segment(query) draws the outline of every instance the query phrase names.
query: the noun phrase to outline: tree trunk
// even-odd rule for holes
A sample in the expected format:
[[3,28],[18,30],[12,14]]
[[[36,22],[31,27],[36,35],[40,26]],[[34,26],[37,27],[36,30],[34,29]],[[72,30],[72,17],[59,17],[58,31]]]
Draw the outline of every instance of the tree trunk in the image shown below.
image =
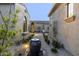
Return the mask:
[[3,38],[2,45],[3,47],[4,44],[4,40]]

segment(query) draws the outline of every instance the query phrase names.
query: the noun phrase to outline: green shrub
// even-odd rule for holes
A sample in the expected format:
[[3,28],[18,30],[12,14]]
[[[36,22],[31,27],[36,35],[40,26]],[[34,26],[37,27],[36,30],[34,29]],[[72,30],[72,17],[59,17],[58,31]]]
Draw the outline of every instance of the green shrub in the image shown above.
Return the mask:
[[51,48],[51,51],[55,53],[57,53],[58,52],[56,48]]
[[61,48],[65,49],[64,48],[64,45],[62,44],[61,43]]
[[50,40],[48,40],[48,36],[44,34],[43,34],[45,42],[49,45],[50,44]]
[[32,34],[26,39],[22,40],[22,43],[28,43],[30,39],[31,40],[33,38],[34,34]]
[[54,48],[58,48],[57,49],[61,48],[61,45],[58,41],[54,40],[53,40],[52,44]]
[[48,40],[46,41],[48,45],[50,44],[50,40]]
[[32,39],[34,35],[35,34],[31,34],[28,38],[28,41]]
[[22,43],[27,43],[28,42],[27,38],[26,40],[23,40]]

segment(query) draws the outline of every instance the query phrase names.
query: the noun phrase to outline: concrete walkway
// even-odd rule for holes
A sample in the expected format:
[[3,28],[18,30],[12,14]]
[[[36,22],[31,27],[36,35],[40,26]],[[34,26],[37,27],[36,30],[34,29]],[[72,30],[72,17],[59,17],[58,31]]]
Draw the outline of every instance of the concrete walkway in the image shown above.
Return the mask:
[[[66,51],[64,49],[61,49],[58,51],[58,53],[55,54],[55,53],[51,52],[51,46],[46,43],[43,36],[42,33],[37,33],[35,35],[34,38],[37,38],[41,40],[41,43],[42,43],[42,49],[44,53],[44,56],[71,56],[71,54]],[[20,53],[22,51],[22,53],[24,53],[24,50],[22,49],[22,45],[17,46],[15,45],[15,46],[12,46],[10,50],[11,50],[12,54],[14,54],[15,52],[18,53],[18,52],[16,52],[17,51],[17,49],[20,50]],[[22,50],[23,50],[23,51]]]
[[71,54],[70,54],[66,51],[62,49],[60,49],[58,53],[54,54],[56,53],[51,52],[51,48],[50,47],[44,40],[44,38],[42,34],[40,33],[36,33],[38,34],[35,34],[34,38],[37,38],[41,40],[42,44],[42,48],[45,52],[45,54],[43,55],[48,56],[71,56]]

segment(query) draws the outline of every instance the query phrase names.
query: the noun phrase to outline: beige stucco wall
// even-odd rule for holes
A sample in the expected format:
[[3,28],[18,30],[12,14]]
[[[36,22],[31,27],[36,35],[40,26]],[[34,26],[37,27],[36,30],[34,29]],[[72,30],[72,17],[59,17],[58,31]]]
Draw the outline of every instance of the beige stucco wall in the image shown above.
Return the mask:
[[[78,28],[79,24],[79,19],[78,21],[79,17],[79,4],[74,4],[74,14],[76,17],[75,21],[68,23],[65,21],[64,21],[66,18],[67,13],[66,15],[67,12],[65,11],[67,10],[65,4],[62,5],[54,12],[50,18],[52,17],[53,18],[49,21],[52,21],[53,24],[53,20],[57,20],[58,24],[58,32],[57,37],[60,42],[64,44],[65,49],[71,53],[71,54],[75,55],[79,55],[79,35],[78,30],[79,32],[79,26]],[[51,33],[51,32],[50,31],[50,33]]]
[[[25,21],[25,17],[23,16],[26,16],[27,20],[27,32],[28,30],[29,18],[29,13],[28,15],[26,7],[21,4],[15,4],[15,10],[19,10],[17,22],[16,27],[17,32],[17,36],[19,36],[19,40],[20,38],[21,40],[20,36],[21,38],[21,34],[23,31],[23,26]],[[25,11],[26,9],[26,13]],[[17,39],[18,39],[18,38],[17,38]]]
[[[9,17],[10,8],[11,6],[11,13],[14,13],[15,12],[15,8],[14,4],[2,3],[0,5],[0,10],[3,16],[8,17]],[[1,13],[0,16],[0,24],[3,23],[2,20]]]

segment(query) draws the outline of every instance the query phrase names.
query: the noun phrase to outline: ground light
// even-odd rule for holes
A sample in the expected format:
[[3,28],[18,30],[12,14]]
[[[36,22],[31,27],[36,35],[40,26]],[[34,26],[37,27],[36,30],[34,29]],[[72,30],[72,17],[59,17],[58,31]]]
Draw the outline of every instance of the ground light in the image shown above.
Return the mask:
[[24,49],[25,48],[29,48],[29,44],[27,43],[25,44],[23,44]]
[[25,49],[25,54],[26,56],[29,52],[29,44],[27,43],[25,44],[23,44],[23,48]]

